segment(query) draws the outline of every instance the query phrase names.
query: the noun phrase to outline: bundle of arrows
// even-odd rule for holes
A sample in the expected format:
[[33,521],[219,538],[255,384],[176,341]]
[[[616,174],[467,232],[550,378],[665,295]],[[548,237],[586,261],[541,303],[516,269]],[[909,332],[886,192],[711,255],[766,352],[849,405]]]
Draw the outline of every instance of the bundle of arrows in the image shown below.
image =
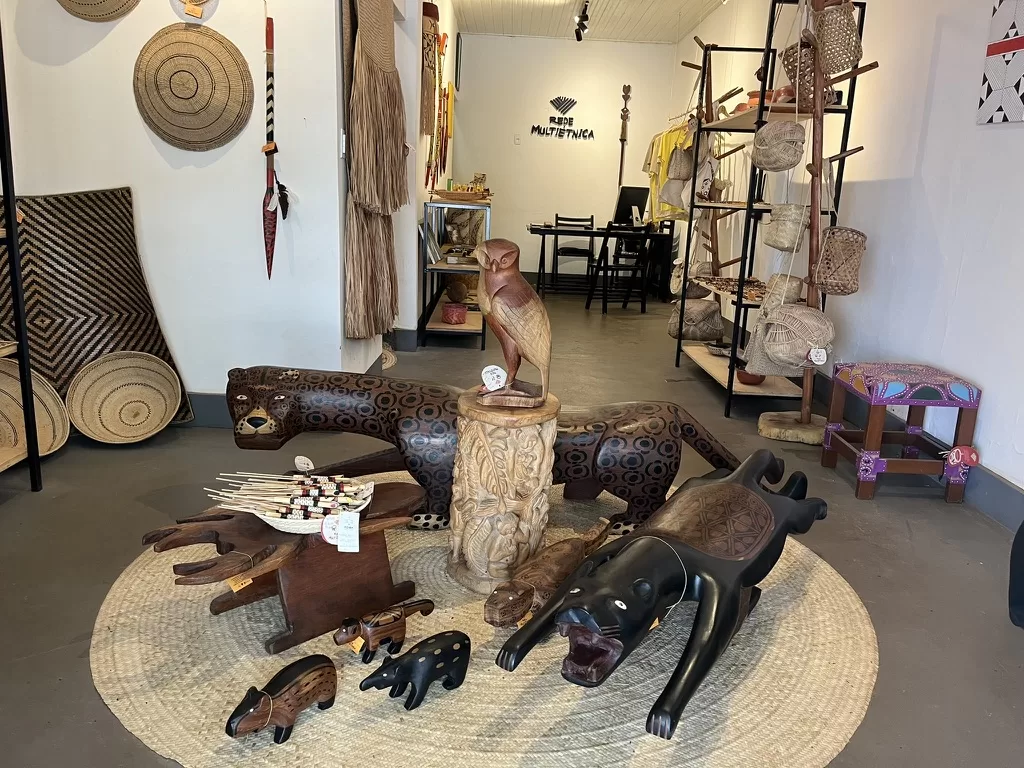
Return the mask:
[[372,501],[373,483],[356,481],[343,476],[297,475],[278,475],[240,472],[222,474],[217,480],[230,487],[219,489],[204,488],[221,508],[272,517],[302,520],[315,519],[347,511],[360,511]]

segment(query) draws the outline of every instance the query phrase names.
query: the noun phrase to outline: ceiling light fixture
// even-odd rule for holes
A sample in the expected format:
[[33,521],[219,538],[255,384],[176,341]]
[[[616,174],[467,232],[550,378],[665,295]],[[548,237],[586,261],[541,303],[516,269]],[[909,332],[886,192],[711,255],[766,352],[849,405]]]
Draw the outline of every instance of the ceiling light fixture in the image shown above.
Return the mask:
[[574,33],[577,42],[582,42],[584,34],[588,32],[589,12],[589,0],[586,0],[579,15],[575,16],[576,29]]

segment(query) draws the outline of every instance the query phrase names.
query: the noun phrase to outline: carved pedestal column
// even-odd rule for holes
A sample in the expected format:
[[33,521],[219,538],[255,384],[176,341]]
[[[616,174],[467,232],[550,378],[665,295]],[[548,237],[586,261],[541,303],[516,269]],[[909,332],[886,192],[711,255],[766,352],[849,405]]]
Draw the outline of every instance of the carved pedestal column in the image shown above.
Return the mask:
[[455,466],[451,515],[452,551],[449,557],[448,573],[465,586],[479,593],[488,594],[497,584],[510,578],[514,570],[540,548],[548,519],[548,492],[552,484],[553,450],[560,404],[555,396],[549,394],[543,406],[528,409],[486,406],[476,403],[476,392],[471,390],[459,397],[458,444]]

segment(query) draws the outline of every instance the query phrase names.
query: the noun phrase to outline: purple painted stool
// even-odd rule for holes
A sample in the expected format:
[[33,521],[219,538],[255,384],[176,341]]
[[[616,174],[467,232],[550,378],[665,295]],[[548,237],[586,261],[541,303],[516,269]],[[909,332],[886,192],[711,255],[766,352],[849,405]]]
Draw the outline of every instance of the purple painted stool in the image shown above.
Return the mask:
[[[854,462],[858,470],[856,497],[863,500],[873,499],[877,476],[883,473],[944,475],[947,481],[945,496],[947,502],[962,503],[969,467],[965,464],[952,465],[940,458],[943,447],[922,432],[926,407],[949,407],[959,409],[953,446],[972,447],[981,390],[963,379],[928,365],[889,363],[839,363],[834,368],[832,395],[821,460],[822,467],[836,468],[839,453]],[[869,407],[867,426],[863,431],[843,430],[842,420],[847,392],[865,401]],[[887,406],[909,406],[906,432],[883,432]],[[887,444],[903,445],[902,458],[881,458],[881,447]],[[931,459],[917,458],[922,451],[932,455]]]

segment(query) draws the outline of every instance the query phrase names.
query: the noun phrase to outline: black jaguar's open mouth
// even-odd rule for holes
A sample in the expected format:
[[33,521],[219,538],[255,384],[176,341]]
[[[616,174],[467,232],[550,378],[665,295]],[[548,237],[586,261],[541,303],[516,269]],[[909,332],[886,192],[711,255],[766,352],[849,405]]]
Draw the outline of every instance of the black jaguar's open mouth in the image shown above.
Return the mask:
[[597,686],[605,680],[618,663],[624,647],[620,640],[607,637],[580,624],[558,623],[558,628],[561,635],[569,638],[569,651],[562,664],[562,677],[570,682],[587,687]]
[[235,433],[235,439],[236,445],[241,448],[251,450],[277,450],[286,442],[285,438],[278,434],[258,434],[254,433],[246,434]]

